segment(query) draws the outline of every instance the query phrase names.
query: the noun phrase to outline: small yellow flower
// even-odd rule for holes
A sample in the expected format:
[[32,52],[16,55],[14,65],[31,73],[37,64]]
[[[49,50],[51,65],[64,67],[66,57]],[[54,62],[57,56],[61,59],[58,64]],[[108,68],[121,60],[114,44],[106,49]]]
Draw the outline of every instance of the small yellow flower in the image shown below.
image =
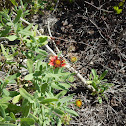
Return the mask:
[[73,56],[72,58],[71,56],[71,62],[74,63],[77,61],[77,57]]
[[80,99],[76,101],[76,105],[79,107],[83,106],[82,105],[82,101]]

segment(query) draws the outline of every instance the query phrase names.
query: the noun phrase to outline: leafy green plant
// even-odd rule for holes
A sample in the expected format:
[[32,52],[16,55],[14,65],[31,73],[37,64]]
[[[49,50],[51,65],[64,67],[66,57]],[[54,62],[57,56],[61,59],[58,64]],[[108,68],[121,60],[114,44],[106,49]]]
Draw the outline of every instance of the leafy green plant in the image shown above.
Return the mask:
[[42,0],[44,1],[40,0],[32,0],[33,6],[32,10],[33,8],[34,10],[35,15],[39,10],[40,9],[44,9],[45,7],[45,3],[46,5],[47,1]]
[[93,72],[91,73],[89,79],[91,80],[87,81],[87,83],[92,85],[94,88],[95,90],[96,91],[91,94],[93,95],[97,95],[98,97],[97,96],[99,103],[102,103],[102,99],[104,96],[104,92],[108,89],[110,89],[108,88],[114,85],[110,83],[107,83],[107,80],[105,79],[104,78],[108,72],[106,69],[100,76],[98,75],[97,74],[96,70],[94,69],[90,70]]
[[[70,102],[74,94],[66,96],[67,92],[71,86],[71,82],[73,81],[73,73],[65,72],[64,68],[65,64],[57,55],[57,59],[53,61],[56,67],[49,65],[48,60],[49,56],[47,51],[41,49],[42,46],[47,44],[50,37],[42,35],[40,36],[36,36],[37,25],[33,28],[33,24],[29,24],[28,26],[24,25],[19,19],[24,16],[22,11],[20,7],[18,8],[17,4],[15,4],[13,0],[13,3],[16,7],[17,16],[12,11],[9,15],[9,11],[5,9],[0,14],[0,37],[6,38],[7,40],[13,44],[9,46],[2,42],[0,52],[5,58],[4,64],[9,66],[7,71],[8,73],[5,78],[0,78],[0,125],[7,126],[7,125],[12,126],[20,125],[21,126],[35,126],[35,124],[42,126],[49,125],[53,126],[57,125],[60,126],[63,124],[69,124],[70,118],[72,116],[78,116],[78,114],[67,106],[73,102]],[[7,90],[6,87],[12,85],[16,86],[15,91]],[[18,71],[11,72],[14,65]],[[18,45],[13,42],[17,40],[19,41]],[[22,69],[25,69],[26,74],[23,73]],[[64,64],[60,65],[59,63],[64,63]],[[59,93],[55,93],[56,90]]]
[[126,0],[121,1],[118,5],[119,6],[115,6],[113,7],[116,13],[119,14],[122,12],[122,9],[124,5],[125,1]]

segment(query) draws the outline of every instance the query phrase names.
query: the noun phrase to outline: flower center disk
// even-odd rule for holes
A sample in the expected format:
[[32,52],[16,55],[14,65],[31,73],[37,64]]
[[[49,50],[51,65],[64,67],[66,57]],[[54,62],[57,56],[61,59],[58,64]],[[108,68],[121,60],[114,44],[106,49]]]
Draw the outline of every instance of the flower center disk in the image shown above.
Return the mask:
[[58,65],[62,64],[61,63],[61,61],[59,60],[55,60],[55,64]]

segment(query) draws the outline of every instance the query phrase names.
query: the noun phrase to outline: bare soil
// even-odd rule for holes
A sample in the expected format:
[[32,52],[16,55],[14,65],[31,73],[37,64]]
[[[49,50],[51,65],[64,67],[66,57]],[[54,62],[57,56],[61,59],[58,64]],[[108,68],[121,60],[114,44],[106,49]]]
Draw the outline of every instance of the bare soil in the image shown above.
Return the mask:
[[61,2],[63,3],[57,3],[58,7],[53,11],[55,12],[50,14],[50,16],[57,19],[51,30],[52,33],[55,38],[55,42],[57,46],[63,53],[65,57],[69,60],[70,56],[77,56],[78,60],[76,64],[72,66],[81,73],[83,77],[88,78],[91,71],[91,69],[96,69],[99,75],[105,70],[109,71],[106,77],[109,83],[113,83],[115,85],[105,92],[105,94],[108,100],[103,100],[102,104],[99,104],[96,97],[92,96],[90,92],[85,88],[83,87],[81,82],[78,79],[72,84],[77,86],[75,87],[77,88],[71,89],[69,93],[76,93],[74,100],[80,99],[84,102],[82,106],[79,110],[76,106],[72,105],[70,106],[76,111],[77,111],[80,116],[72,120],[69,126],[126,126],[126,66],[126,8],[125,4],[121,14],[116,14],[113,9],[113,6],[117,5],[120,2],[114,1],[101,0],[101,1],[91,0],[87,2],[82,0],[78,0],[73,3]]

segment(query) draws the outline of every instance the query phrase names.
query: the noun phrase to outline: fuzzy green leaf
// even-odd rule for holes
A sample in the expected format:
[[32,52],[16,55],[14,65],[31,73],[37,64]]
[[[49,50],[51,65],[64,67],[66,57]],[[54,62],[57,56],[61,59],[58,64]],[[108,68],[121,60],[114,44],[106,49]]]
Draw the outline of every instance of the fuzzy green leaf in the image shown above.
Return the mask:
[[25,124],[24,123],[28,125],[29,126],[29,125],[33,125],[35,123],[34,119],[30,118],[22,118],[20,119],[21,123],[21,124]]
[[68,91],[64,90],[62,91],[55,96],[56,98],[60,98],[66,94],[67,92]]
[[15,122],[16,120],[15,116],[13,112],[10,112],[10,116]]
[[47,55],[47,52],[41,49],[37,48],[35,48],[35,51],[40,54],[43,55]]
[[71,95],[66,97],[65,97],[59,100],[60,104],[61,102],[62,104],[71,100],[73,96]]
[[102,101],[102,98],[100,97],[98,97],[98,101],[101,105]]
[[18,37],[16,35],[12,35],[5,38],[9,39],[9,41],[13,41],[17,39]]
[[13,80],[20,76],[21,74],[22,73],[17,73],[12,75],[11,75],[6,79],[9,79],[9,81]]
[[27,92],[24,88],[19,88],[19,93],[20,91],[21,96],[28,100],[31,104],[32,103],[35,102],[33,100],[33,96]]
[[93,69],[91,70],[93,75],[94,79],[96,79],[97,75],[96,71],[97,70]]
[[52,83],[51,86],[52,88],[60,90],[68,90],[71,86],[68,84],[64,83],[60,83],[56,84],[57,83]]
[[44,93],[45,93],[46,89],[48,88],[48,84],[46,83],[47,84],[42,84],[41,88],[41,92]]
[[21,95],[18,95],[14,97],[12,101],[13,105],[14,104],[18,103],[21,97]]
[[105,77],[108,72],[108,70],[105,70],[101,75],[99,78],[99,80],[101,80]]
[[13,23],[15,24],[19,21],[22,14],[22,10],[20,8],[17,13],[17,15],[14,20]]
[[58,99],[54,98],[47,98],[43,100],[39,103],[41,103],[44,104],[56,101],[58,101]]
[[27,64],[26,62],[28,69],[29,73],[32,73],[33,71],[33,61],[31,59],[27,59]]
[[39,36],[37,40],[38,43],[42,46],[47,44],[48,43],[47,38],[49,37],[44,36],[46,37],[42,36]]
[[60,115],[66,114],[63,112],[63,111],[57,108],[56,107],[53,111]]
[[24,77],[24,80],[32,80],[33,78],[33,73],[29,74]]
[[0,123],[0,126],[18,126],[16,124],[8,123]]
[[16,1],[14,0],[10,0],[13,5],[16,6],[18,5]]
[[64,108],[64,112],[65,111],[74,116],[80,116],[76,113],[78,112],[73,111],[72,109]]
[[62,126],[62,122],[61,119],[58,119],[58,121],[57,126]]
[[1,47],[3,55],[6,56],[8,55],[6,52],[4,47],[2,43],[1,46]]
[[0,104],[0,117],[1,115],[4,119],[6,115],[6,114],[4,109]]

